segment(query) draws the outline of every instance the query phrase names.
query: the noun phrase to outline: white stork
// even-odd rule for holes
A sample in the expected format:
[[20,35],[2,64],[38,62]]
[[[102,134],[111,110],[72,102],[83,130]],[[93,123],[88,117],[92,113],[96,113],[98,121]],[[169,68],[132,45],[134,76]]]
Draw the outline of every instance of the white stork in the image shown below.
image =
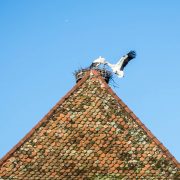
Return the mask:
[[100,64],[106,64],[105,58],[102,58],[100,55],[99,58],[95,59],[91,65],[90,68],[98,67]]
[[124,67],[128,64],[129,61],[136,57],[136,53],[135,51],[131,51],[125,55],[115,64],[110,64],[110,63],[106,61],[105,64],[107,64],[110,68],[111,66],[112,71],[120,78],[124,77],[124,73],[123,71]]

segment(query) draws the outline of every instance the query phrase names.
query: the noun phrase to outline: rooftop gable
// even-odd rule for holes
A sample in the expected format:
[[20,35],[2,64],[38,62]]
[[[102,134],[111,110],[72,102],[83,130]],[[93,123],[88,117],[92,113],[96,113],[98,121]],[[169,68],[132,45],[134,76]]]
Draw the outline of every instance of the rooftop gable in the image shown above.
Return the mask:
[[173,179],[179,177],[179,163],[170,153],[123,102],[112,90],[96,70],[89,70],[86,74],[52,109],[11,151],[1,159],[0,166],[0,178],[29,179],[41,178],[50,179],[78,179],[115,178],[119,179],[126,178],[147,178],[145,179],[162,178]]

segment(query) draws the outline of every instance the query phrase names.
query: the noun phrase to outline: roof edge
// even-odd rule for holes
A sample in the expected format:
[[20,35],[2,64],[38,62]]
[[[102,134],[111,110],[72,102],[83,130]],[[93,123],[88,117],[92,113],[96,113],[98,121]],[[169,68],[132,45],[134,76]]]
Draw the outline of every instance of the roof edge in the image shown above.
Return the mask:
[[[130,109],[117,95],[112,89],[105,81],[100,75],[100,79],[104,82],[105,87],[108,91],[118,102],[124,109],[127,113],[129,113],[132,118],[139,126],[140,127],[144,130],[148,137],[162,150],[169,160],[173,161],[175,165],[179,168],[180,168],[180,164],[176,159],[162,143],[154,136],[151,132],[141,121]],[[96,75],[99,72],[95,72]]]
[[[49,118],[56,108],[64,102],[75,90],[79,88],[79,85],[80,87],[83,82],[87,80],[90,75],[90,71],[88,72],[87,72],[83,78],[74,86],[73,87],[71,90],[58,101],[55,106],[54,105],[47,114],[32,128],[18,143],[8,152],[0,159],[0,165],[1,167],[3,163],[24,143],[31,137],[36,130],[37,129]],[[94,75],[94,70],[93,73]]]

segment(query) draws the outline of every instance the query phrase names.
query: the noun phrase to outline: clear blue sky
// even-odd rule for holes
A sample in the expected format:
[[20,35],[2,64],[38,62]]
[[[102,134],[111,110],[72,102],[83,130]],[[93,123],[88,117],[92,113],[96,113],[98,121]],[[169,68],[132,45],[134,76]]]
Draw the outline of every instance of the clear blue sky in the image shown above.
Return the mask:
[[0,3],[0,157],[6,154],[20,139],[24,137],[59,100],[63,96],[76,84],[72,73],[79,68],[89,66],[94,59],[101,55],[112,63],[114,63],[123,55],[132,49],[137,51],[137,58],[129,64],[125,70],[125,79],[119,79],[115,77],[115,81],[120,88],[111,87],[118,95],[153,133],[169,150],[176,158],[180,161],[180,87],[180,2],[179,0],[153,0],[145,1],[141,0],[137,1],[129,0],[91,0],[87,1],[79,0],[75,1],[71,0],[62,1],[58,0],[1,0]]

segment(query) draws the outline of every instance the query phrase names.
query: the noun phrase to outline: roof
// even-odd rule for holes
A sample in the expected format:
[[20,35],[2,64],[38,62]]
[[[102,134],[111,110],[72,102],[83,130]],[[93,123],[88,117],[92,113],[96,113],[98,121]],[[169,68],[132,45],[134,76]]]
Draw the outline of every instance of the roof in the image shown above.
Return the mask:
[[115,179],[157,179],[161,178],[170,179],[176,179],[180,177],[179,164],[177,161],[163,145],[145,126],[127,106],[122,101],[112,90],[96,70],[89,70],[86,74],[50,111],[16,146],[1,159],[0,166],[0,177],[3,179],[46,179],[108,179],[106,178]]

